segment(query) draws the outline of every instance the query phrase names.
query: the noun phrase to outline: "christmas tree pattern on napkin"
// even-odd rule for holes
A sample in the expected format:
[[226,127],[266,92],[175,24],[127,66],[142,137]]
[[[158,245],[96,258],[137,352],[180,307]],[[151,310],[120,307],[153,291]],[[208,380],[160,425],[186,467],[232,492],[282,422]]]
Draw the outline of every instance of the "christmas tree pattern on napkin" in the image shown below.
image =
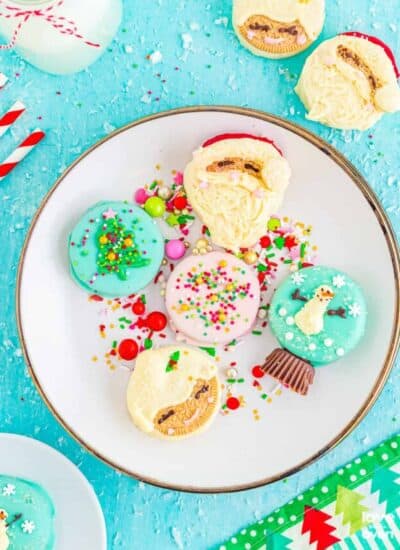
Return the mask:
[[221,550],[357,550],[373,548],[396,550],[400,550],[400,434],[398,434],[348,464],[277,511],[237,534],[217,548]]

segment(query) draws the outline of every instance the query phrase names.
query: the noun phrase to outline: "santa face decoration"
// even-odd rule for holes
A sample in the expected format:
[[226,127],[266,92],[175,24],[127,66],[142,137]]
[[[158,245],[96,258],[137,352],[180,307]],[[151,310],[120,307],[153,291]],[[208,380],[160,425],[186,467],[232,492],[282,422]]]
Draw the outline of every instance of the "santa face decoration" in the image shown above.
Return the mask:
[[284,197],[284,193],[289,181],[290,169],[281,152],[272,141],[265,138],[243,134],[226,134],[207,141],[194,153],[192,161],[187,165],[184,176],[184,186],[191,205],[210,232],[212,241],[225,249],[235,251],[253,246],[264,233],[269,217],[278,210]]
[[314,120],[335,128],[346,129],[365,130],[370,128],[386,113],[391,113],[400,110],[400,89],[397,81],[399,74],[393,54],[387,46],[377,38],[354,32],[340,35],[321,44],[307,60],[297,86],[296,91],[308,111],[307,118]]
[[233,0],[233,22],[236,33],[242,44],[256,55],[272,58],[281,58],[293,56],[308,48],[317,38],[323,27],[325,16],[325,0]]

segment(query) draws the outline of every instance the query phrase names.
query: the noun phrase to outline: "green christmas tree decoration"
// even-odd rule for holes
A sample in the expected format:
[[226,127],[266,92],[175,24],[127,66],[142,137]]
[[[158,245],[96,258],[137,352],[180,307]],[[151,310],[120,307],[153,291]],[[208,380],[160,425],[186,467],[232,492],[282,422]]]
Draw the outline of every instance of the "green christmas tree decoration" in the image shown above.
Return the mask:
[[134,231],[125,227],[116,214],[115,216],[104,219],[95,236],[98,251],[97,258],[97,268],[99,275],[105,275],[113,273],[117,275],[120,280],[127,280],[127,271],[132,268],[137,268],[145,266],[150,263],[150,259],[144,258],[136,245]]
[[379,492],[379,503],[381,504],[386,503],[386,514],[394,512],[399,505],[400,486],[396,481],[400,479],[399,475],[387,468],[379,468],[374,473],[372,480],[371,492]]
[[359,503],[364,499],[364,496],[356,492],[339,485],[337,492],[337,497],[335,513],[336,515],[343,514],[343,525],[350,524],[350,535],[352,535],[369,523],[363,520],[363,513],[369,510],[368,508]]
[[313,543],[317,543],[317,550],[325,550],[331,547],[338,542],[341,540],[331,533],[336,530],[334,526],[329,525],[328,521],[332,519],[332,516],[320,510],[315,509],[309,506],[305,506],[302,528],[302,534],[309,532],[310,536],[310,545]]

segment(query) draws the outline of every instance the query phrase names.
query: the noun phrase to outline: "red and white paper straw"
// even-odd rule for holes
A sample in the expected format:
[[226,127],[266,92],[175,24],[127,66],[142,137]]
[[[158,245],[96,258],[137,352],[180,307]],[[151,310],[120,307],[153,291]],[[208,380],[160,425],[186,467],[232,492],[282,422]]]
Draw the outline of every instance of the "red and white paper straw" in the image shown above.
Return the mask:
[[0,89],[7,83],[8,79],[8,77],[2,73],[0,71]]
[[2,137],[7,131],[23,113],[26,109],[25,105],[20,101],[16,101],[12,106],[0,119],[0,137]]
[[30,152],[45,136],[45,133],[39,129],[37,129],[29,135],[11,154],[10,156],[3,161],[0,165],[0,181],[6,177]]

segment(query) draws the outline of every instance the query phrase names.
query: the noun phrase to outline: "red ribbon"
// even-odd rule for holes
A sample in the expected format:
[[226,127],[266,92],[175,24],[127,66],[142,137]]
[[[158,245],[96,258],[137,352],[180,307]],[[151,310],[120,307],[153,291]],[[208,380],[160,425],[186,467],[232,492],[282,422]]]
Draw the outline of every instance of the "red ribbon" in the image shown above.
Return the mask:
[[99,48],[100,44],[89,41],[83,35],[78,32],[78,28],[74,21],[68,19],[62,16],[56,15],[52,12],[64,4],[64,0],[60,0],[50,6],[40,9],[22,9],[18,7],[9,5],[5,1],[0,0],[0,17],[7,19],[15,19],[19,22],[14,30],[12,37],[9,43],[0,45],[0,50],[10,49],[14,47],[17,41],[20,32],[24,24],[28,22],[33,17],[41,18],[47,22],[61,34],[69,35],[83,41],[83,43],[89,46]]

